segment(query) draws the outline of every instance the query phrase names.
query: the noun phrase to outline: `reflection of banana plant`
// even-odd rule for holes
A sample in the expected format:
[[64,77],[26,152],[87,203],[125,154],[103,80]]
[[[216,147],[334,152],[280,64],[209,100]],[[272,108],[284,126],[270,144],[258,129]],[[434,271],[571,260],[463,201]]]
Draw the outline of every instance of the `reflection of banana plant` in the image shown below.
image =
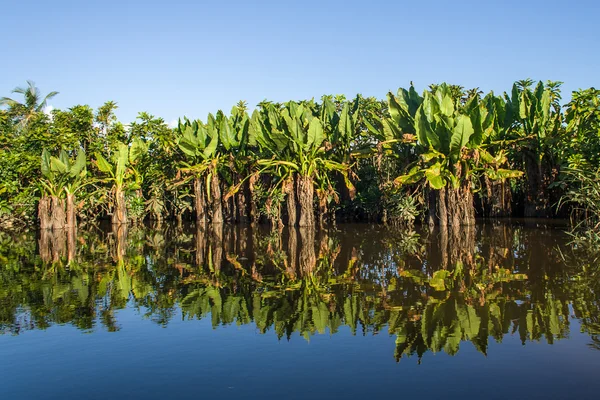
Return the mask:
[[101,154],[96,153],[96,164],[99,170],[106,175],[104,180],[112,185],[111,191],[114,197],[112,220],[113,224],[124,224],[128,223],[126,195],[132,190],[140,189],[143,178],[140,172],[136,168],[136,162],[147,153],[147,147],[142,140],[137,139],[132,142],[130,147],[123,143],[119,143],[117,151],[114,152],[110,162],[105,159]]
[[[76,226],[75,197],[76,192],[86,185],[86,159],[84,151],[80,149],[74,159],[71,159],[65,151],[61,151],[58,158],[50,155],[48,151],[44,149],[42,153],[41,172],[42,176],[41,183],[43,190],[43,195],[40,200],[39,209],[40,220],[42,229],[53,227],[55,229],[60,229],[66,226],[72,227]],[[48,212],[51,210],[52,216],[48,222]],[[66,197],[66,213],[65,215],[64,202]]]

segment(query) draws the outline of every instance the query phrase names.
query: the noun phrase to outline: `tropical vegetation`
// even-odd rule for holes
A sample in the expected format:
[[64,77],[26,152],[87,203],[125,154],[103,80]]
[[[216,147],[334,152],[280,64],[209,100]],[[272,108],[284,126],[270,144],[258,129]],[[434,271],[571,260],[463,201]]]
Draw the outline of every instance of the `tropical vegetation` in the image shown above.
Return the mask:
[[[420,93],[412,86],[387,95],[385,100],[359,95],[351,101],[340,95],[282,103],[263,101],[251,110],[245,102],[237,103],[228,114],[220,110],[203,120],[182,117],[176,127],[169,127],[163,119],[143,112],[131,124],[123,124],[114,116],[118,105],[111,100],[95,110],[86,105],[75,105],[67,110],[47,109],[48,101],[59,93],[51,92],[44,97],[32,81],[13,91],[16,96],[0,98],[0,215],[1,227],[40,225],[44,229],[56,230],[110,219],[115,226],[150,221],[156,222],[193,220],[200,224],[245,223],[269,223],[272,227],[291,226],[312,227],[340,221],[372,221],[409,226],[416,222],[453,227],[472,225],[477,217],[547,217],[586,216],[588,223],[598,207],[582,205],[593,186],[573,177],[574,170],[593,180],[600,167],[600,91],[593,88],[573,92],[569,103],[561,105],[560,82],[523,80],[501,95],[444,83],[432,85]],[[587,223],[588,228],[598,228],[598,224]]]

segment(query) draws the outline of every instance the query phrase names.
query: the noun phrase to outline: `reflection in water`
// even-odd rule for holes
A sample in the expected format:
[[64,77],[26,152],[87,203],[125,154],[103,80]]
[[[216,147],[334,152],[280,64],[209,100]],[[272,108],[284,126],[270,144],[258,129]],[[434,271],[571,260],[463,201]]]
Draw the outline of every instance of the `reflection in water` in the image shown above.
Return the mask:
[[500,225],[467,229],[460,232],[440,230],[431,234],[389,230],[379,226],[351,226],[332,231],[296,229],[266,232],[244,226],[200,226],[195,232],[165,225],[158,231],[133,226],[112,231],[42,232],[36,241],[34,232],[13,237],[0,232],[0,331],[14,335],[30,329],[44,329],[54,324],[69,324],[90,332],[100,325],[111,332],[121,329],[115,311],[127,307],[139,310],[144,316],[166,327],[173,318],[195,319],[210,318],[214,327],[225,324],[254,324],[261,333],[274,332],[280,338],[289,338],[295,331],[306,338],[317,333],[336,333],[341,326],[347,326],[355,334],[375,334],[383,330],[396,337],[395,357],[422,355],[427,351],[457,354],[462,341],[469,341],[485,355],[490,338],[500,343],[505,335],[518,335],[522,342],[545,340],[550,343],[568,336],[570,318],[578,318],[583,331],[590,335],[590,347],[600,349],[599,269],[589,255],[574,254],[565,241],[565,236],[554,230]]

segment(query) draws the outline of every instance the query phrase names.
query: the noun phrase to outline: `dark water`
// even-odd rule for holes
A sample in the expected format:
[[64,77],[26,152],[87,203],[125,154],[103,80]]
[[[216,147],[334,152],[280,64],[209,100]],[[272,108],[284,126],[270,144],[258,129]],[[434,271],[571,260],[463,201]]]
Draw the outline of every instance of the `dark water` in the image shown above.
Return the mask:
[[398,231],[370,225],[341,226],[325,231],[286,230],[281,233],[239,227],[210,231],[166,227],[162,229],[134,228],[112,232],[80,229],[76,234],[0,234],[0,398],[188,398],[275,399],[395,397],[402,398],[600,398],[600,268],[594,255],[572,249],[559,227],[516,225],[480,226],[454,234]]

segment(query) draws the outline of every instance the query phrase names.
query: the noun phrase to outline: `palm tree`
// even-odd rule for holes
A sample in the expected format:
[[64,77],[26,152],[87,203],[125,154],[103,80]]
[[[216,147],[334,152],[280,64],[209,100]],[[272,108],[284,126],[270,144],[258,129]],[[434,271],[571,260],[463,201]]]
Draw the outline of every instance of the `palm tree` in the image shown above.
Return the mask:
[[33,81],[29,80],[27,82],[27,87],[18,87],[12,90],[12,93],[17,93],[24,96],[24,102],[22,103],[16,100],[6,97],[0,98],[0,105],[5,105],[9,107],[9,111],[17,116],[20,120],[20,124],[22,127],[27,125],[36,115],[43,111],[47,104],[47,101],[51,99],[60,92],[53,91],[43,97]]

